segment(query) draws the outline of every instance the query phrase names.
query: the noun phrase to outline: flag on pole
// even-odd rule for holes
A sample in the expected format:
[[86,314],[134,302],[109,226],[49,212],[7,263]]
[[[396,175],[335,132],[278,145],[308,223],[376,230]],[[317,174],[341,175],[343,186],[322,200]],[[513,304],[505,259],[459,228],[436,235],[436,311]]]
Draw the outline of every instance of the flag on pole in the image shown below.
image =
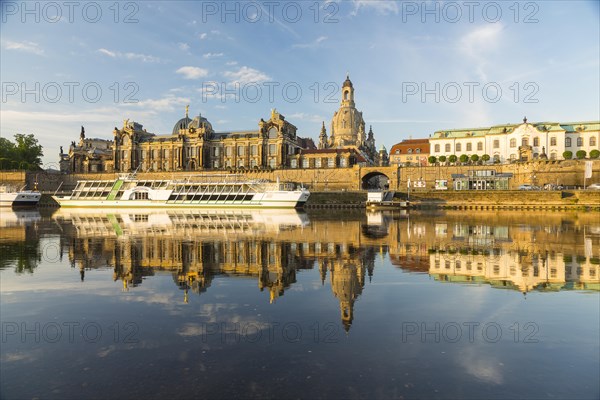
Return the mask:
[[592,177],[592,161],[586,161],[585,167],[584,178],[584,179],[588,179]]

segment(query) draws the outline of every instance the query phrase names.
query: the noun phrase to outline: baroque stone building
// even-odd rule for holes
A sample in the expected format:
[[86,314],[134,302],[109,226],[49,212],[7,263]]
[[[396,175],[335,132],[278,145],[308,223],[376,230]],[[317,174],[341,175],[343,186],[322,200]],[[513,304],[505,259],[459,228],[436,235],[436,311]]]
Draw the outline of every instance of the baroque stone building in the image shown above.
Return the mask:
[[340,108],[334,114],[331,123],[330,136],[327,135],[324,121],[319,137],[318,149],[325,149],[353,148],[365,158],[369,164],[379,164],[379,154],[375,146],[375,140],[371,126],[367,135],[365,129],[365,123],[362,112],[357,110],[354,99],[354,87],[348,76],[342,85]]
[[429,140],[431,149],[431,155],[438,157],[455,155],[459,157],[463,155],[471,156],[477,154],[480,158],[484,155],[489,156],[491,162],[496,162],[500,163],[516,161],[526,161],[539,159],[562,160],[564,152],[570,151],[574,158],[578,151],[584,150],[589,157],[590,152],[599,149],[600,137],[600,121],[559,123],[555,122],[548,122],[530,123],[525,117],[522,124],[515,124],[499,125],[485,128],[445,130],[435,132]]
[[331,124],[331,135],[328,139],[324,121],[319,140],[319,150],[311,139],[298,137],[296,126],[286,120],[284,116],[273,108],[269,120],[260,119],[258,129],[232,132],[216,132],[210,122],[200,114],[191,118],[187,106],[185,116],[176,122],[170,134],[160,135],[148,132],[142,124],[126,119],[121,128],[114,127],[112,140],[88,139],[82,134],[79,144],[72,143],[68,153],[60,152],[61,171],[78,173],[87,172],[158,172],[214,170],[224,169],[253,170],[292,168],[349,168],[358,163],[370,165],[386,165],[387,153],[384,147],[378,152],[375,147],[375,141],[372,129],[365,133],[365,124],[361,112],[356,109],[354,101],[354,90],[352,82],[347,78],[342,87],[342,100],[339,110],[335,112]]

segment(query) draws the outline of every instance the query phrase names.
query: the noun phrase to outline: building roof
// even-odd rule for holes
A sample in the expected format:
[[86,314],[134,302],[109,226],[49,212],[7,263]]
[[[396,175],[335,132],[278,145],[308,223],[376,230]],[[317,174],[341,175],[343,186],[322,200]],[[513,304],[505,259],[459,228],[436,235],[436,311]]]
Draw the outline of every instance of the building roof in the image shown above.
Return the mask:
[[389,155],[398,154],[407,154],[407,149],[412,149],[414,150],[419,149],[421,154],[427,154],[430,152],[430,148],[429,139],[408,139],[403,141],[392,146]]
[[433,135],[431,139],[461,138],[470,137],[483,137],[487,135],[500,134],[505,134],[510,133],[520,126],[526,123],[531,125],[541,132],[560,132],[565,131],[569,133],[585,131],[596,131],[600,130],[600,121],[583,121],[579,122],[568,122],[564,123],[556,122],[525,122],[517,124],[511,124],[497,125],[489,127],[470,128],[452,129],[436,131]]

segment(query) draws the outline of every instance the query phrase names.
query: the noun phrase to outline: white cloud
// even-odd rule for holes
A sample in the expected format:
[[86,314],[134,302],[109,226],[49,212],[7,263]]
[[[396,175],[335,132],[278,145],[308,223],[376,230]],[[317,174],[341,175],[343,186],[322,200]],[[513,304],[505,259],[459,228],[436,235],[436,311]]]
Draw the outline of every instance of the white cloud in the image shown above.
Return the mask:
[[231,79],[232,83],[238,83],[242,84],[251,83],[257,83],[271,80],[271,77],[262,72],[252,68],[246,66],[242,66],[236,71],[227,71],[223,73],[223,76],[229,79]]
[[197,79],[208,76],[208,71],[209,70],[198,67],[189,66],[185,66],[180,68],[175,72],[182,75],[183,75],[184,79]]
[[468,33],[461,38],[459,44],[459,48],[467,57],[471,58],[470,64],[475,66],[476,72],[480,79],[487,81],[487,74],[485,70],[488,63],[489,56],[489,52],[494,50],[501,38],[501,34],[503,27],[501,23],[489,24],[485,26],[477,28]]
[[203,40],[207,38],[207,33],[202,33],[199,35],[199,39],[202,40]]
[[98,53],[99,52],[108,56],[115,58],[117,54],[116,53],[103,48],[99,49],[98,48]]
[[212,53],[211,52],[203,54],[203,56],[206,60],[207,59],[222,57],[224,55],[221,51],[221,53]]
[[153,56],[139,53],[127,52],[125,53],[113,51],[103,48],[101,48],[96,51],[112,58],[122,58],[130,60],[136,60],[144,62],[161,62],[160,58]]
[[357,15],[361,8],[366,10],[370,9],[373,10],[377,13],[383,15],[387,15],[391,13],[398,14],[399,11],[398,6],[398,2],[395,0],[353,0],[354,10],[350,13],[353,15]]
[[236,61],[229,61],[228,63],[227,61],[225,65],[229,66],[233,66],[238,64],[238,62]]
[[157,112],[172,111],[176,109],[176,106],[182,106],[186,105],[190,103],[190,98],[184,97],[178,97],[171,95],[166,95],[168,96],[158,99],[148,99],[140,101],[137,103],[132,103],[133,106],[152,112]]
[[288,119],[293,120],[300,120],[313,122],[317,122],[321,123],[323,121],[327,121],[327,118],[324,117],[320,115],[314,114],[310,114],[302,112],[298,112],[287,116]]
[[7,50],[16,50],[34,54],[39,55],[44,55],[44,50],[40,48],[38,43],[28,41],[16,42],[7,40],[2,42],[2,47]]
[[190,48],[190,46],[186,43],[178,43],[178,46],[180,50],[187,52]]
[[296,48],[314,48],[319,47],[321,43],[327,39],[327,37],[325,36],[321,36],[309,43],[295,44],[291,47]]

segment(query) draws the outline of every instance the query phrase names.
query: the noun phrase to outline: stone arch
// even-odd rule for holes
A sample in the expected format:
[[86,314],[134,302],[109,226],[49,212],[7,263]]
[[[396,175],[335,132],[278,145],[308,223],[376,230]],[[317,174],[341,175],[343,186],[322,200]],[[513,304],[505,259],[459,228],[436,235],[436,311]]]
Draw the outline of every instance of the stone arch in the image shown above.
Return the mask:
[[389,182],[390,178],[382,172],[378,171],[371,171],[364,175],[361,179],[361,187],[363,190],[376,189],[387,190],[389,187]]

